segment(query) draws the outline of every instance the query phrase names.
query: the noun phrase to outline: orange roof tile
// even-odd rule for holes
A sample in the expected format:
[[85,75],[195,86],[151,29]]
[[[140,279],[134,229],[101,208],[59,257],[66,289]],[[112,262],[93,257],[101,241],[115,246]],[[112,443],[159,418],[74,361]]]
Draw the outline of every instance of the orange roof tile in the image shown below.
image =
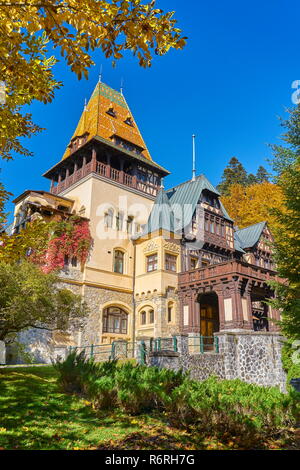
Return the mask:
[[[112,136],[115,135],[143,149],[141,153],[148,160],[152,161],[151,157],[144,141],[131,113],[124,97],[120,92],[114,90],[102,82],[98,82],[88,103],[85,107],[71,140],[78,136],[78,137],[88,133],[87,141],[96,136],[99,136],[112,143]],[[71,150],[68,145],[62,159],[66,158],[70,155]],[[111,107],[115,115],[115,117],[107,113]],[[132,125],[125,122],[128,118],[132,121]]]

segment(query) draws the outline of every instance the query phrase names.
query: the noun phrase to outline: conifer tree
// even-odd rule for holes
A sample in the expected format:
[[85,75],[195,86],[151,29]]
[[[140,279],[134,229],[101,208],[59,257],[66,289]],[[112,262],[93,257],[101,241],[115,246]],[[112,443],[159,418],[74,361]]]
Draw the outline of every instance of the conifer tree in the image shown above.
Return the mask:
[[222,177],[221,182],[217,187],[218,191],[224,196],[229,195],[229,189],[231,185],[235,184],[239,184],[243,186],[247,185],[247,172],[243,166],[236,157],[232,157],[229,162],[226,168],[224,169]]
[[256,183],[260,184],[269,181],[269,174],[266,169],[262,166],[259,166],[259,167],[256,174],[255,179],[256,179]]

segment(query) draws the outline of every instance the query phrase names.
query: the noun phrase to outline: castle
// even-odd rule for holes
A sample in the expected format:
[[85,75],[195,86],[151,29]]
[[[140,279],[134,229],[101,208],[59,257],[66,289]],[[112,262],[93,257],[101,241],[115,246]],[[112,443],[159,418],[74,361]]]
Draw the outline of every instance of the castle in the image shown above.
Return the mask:
[[[43,175],[50,180],[50,192],[28,190],[15,199],[15,213],[13,231],[18,231],[37,214],[48,219],[56,215],[64,217],[76,214],[89,220],[90,230],[94,241],[90,256],[84,266],[80,266],[75,259],[67,259],[60,277],[67,287],[83,296],[90,310],[83,330],[47,334],[45,350],[50,347],[58,348],[96,344],[108,344],[121,339],[131,342],[141,338],[160,338],[182,333],[211,337],[217,331],[277,331],[277,326],[271,319],[279,320],[279,313],[262,302],[274,295],[267,281],[277,278],[270,247],[272,236],[265,221],[238,231],[221,201],[219,193],[203,174],[165,191],[163,180],[170,172],[153,161],[132,114],[123,95],[99,81],[83,112],[73,136],[61,160]],[[28,342],[35,342],[33,334],[25,333]]]

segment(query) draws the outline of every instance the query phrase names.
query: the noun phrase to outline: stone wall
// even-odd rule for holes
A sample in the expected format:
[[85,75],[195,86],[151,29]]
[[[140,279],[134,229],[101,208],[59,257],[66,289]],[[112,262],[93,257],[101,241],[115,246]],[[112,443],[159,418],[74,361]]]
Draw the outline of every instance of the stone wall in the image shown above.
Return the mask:
[[176,370],[181,369],[186,372],[189,372],[192,379],[199,380],[204,380],[210,376],[214,375],[223,379],[240,379],[246,382],[264,386],[278,386],[282,392],[286,392],[286,375],[283,369],[281,358],[282,336],[277,333],[257,332],[251,331],[247,332],[243,330],[241,331],[221,332],[216,334],[219,339],[219,353],[215,353],[211,352],[202,354],[191,354],[189,350],[188,339],[188,335],[183,335],[177,336],[178,353],[167,351],[159,351],[154,353],[150,353],[148,364],[169,368]]
[[224,356],[224,365],[226,378],[230,379],[239,378],[247,382],[265,386],[278,385],[282,391],[285,391],[286,385],[286,375],[283,369],[281,358],[281,351],[283,338],[278,332],[261,332],[245,331],[229,331],[217,333],[219,340],[219,350]]

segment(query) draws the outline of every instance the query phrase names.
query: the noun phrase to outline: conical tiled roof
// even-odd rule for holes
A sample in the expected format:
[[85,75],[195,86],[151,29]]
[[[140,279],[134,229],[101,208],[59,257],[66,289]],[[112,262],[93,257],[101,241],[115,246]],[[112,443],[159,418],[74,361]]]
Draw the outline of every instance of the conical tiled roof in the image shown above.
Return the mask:
[[[117,136],[123,140],[137,146],[141,151],[141,155],[152,162],[152,160],[144,141],[123,95],[119,92],[111,88],[102,82],[98,82],[81,116],[75,131],[71,139],[82,136],[87,134],[87,140],[97,136],[103,138],[111,143],[113,136]],[[69,145],[63,155],[63,159],[67,158],[70,153]]]

